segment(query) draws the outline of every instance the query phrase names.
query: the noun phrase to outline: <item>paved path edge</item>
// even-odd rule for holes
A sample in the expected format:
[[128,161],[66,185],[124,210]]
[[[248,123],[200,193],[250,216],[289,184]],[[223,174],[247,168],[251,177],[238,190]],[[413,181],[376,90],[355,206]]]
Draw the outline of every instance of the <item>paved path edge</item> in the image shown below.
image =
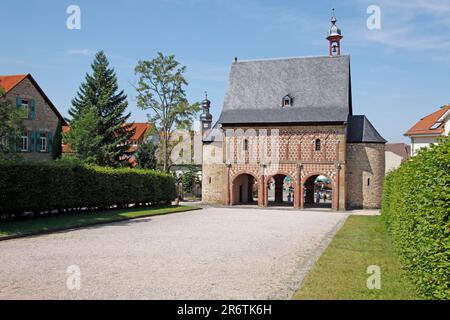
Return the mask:
[[297,267],[297,272],[290,278],[290,283],[286,283],[286,288],[278,291],[274,293],[274,295],[268,300],[276,300],[282,298],[283,295],[285,299],[292,300],[296,292],[300,290],[306,278],[309,273],[313,268],[319,259],[328,247],[331,242],[336,234],[343,226],[348,219],[349,215],[345,215],[329,232],[327,232],[317,247],[313,251],[312,255],[305,261],[300,262]]

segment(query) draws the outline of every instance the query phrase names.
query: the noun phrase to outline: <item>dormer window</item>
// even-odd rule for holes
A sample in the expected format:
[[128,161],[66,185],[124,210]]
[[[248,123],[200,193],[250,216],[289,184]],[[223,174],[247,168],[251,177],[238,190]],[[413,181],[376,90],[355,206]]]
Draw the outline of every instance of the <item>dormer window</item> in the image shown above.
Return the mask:
[[292,104],[293,100],[291,96],[287,95],[284,97],[283,97],[282,101],[282,105],[283,107],[287,107],[292,106]]
[[434,123],[430,128],[432,130],[438,129],[442,124],[444,122],[438,121]]

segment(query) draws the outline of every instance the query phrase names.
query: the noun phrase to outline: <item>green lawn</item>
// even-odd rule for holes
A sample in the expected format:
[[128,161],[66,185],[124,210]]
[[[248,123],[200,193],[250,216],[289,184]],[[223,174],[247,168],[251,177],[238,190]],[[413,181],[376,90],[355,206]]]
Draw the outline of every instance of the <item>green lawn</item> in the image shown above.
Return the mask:
[[[343,227],[337,234],[314,268],[307,277],[301,289],[294,295],[293,299],[325,299],[366,300],[378,299],[397,300],[421,299],[414,286],[409,280],[396,258],[390,238],[384,225],[379,216],[350,216]],[[381,269],[381,290],[368,290],[366,283],[370,274],[365,273],[369,265],[378,265]]]
[[139,208],[131,209],[122,209],[84,213],[76,213],[45,217],[20,221],[12,221],[0,222],[0,240],[13,236],[20,236],[73,228],[117,221],[126,220],[149,216],[169,214],[171,213],[188,211],[198,209],[198,207],[192,206],[164,206],[162,207]]

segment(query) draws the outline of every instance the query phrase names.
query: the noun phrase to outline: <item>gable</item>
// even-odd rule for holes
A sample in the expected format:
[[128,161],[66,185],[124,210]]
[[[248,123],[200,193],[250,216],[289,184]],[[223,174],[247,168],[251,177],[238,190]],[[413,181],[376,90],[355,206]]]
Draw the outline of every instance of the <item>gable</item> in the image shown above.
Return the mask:
[[[7,92],[7,96],[11,99],[18,96],[25,91],[29,91],[30,86],[33,91],[33,95],[36,94],[40,95],[45,103],[53,112],[58,118],[63,126],[67,124],[65,120],[54,105],[31,75],[29,74],[25,76],[0,76],[0,79],[8,78],[9,88],[6,92]],[[12,79],[17,80],[14,84]]]

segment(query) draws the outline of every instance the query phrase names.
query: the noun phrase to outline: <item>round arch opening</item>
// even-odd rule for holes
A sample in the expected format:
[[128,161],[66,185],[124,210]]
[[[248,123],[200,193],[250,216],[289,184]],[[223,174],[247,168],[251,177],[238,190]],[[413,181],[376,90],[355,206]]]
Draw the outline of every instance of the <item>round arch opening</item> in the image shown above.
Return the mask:
[[333,205],[333,195],[334,197],[333,183],[331,179],[324,175],[317,174],[311,176],[306,179],[303,186],[304,198],[304,208],[318,208],[331,209]]
[[232,194],[231,205],[258,205],[258,185],[257,180],[252,174],[243,173],[235,177],[232,184]]
[[279,174],[271,176],[267,181],[267,191],[266,195],[267,199],[267,206],[277,206],[294,207],[294,195],[295,191],[294,182],[291,177],[285,174]]

